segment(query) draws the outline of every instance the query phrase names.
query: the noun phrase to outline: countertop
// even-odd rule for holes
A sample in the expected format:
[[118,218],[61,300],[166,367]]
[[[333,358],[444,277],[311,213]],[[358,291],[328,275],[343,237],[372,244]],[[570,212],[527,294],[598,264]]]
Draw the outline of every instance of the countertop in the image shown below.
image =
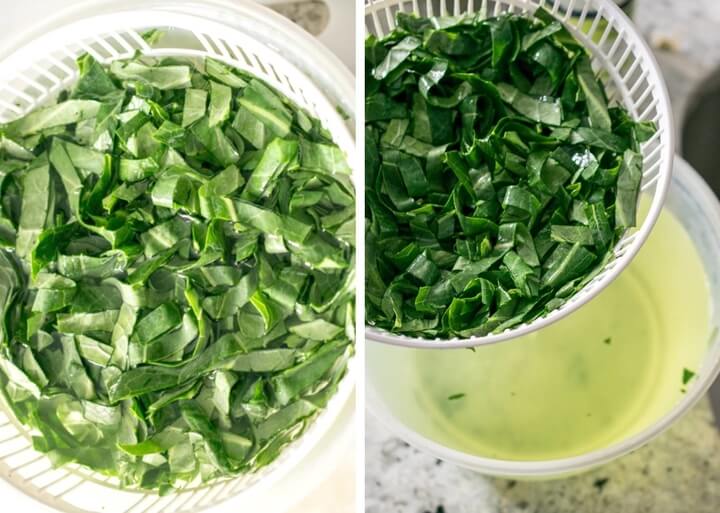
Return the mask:
[[[566,479],[541,482],[522,482],[489,478],[438,460],[413,448],[391,435],[368,413],[366,428],[366,513],[715,513],[720,510],[720,434],[714,425],[708,399],[704,398],[687,415],[654,441],[631,454],[596,470]],[[670,91],[677,131],[682,125],[683,113],[694,89],[706,75],[720,64],[720,3],[715,0],[638,0],[636,4],[634,18],[641,31],[655,51]]]

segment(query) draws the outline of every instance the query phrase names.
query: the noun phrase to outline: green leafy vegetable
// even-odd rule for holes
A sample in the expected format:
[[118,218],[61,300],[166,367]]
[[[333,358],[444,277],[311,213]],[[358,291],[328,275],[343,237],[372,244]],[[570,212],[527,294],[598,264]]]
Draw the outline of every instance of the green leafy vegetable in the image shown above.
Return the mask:
[[690,369],[684,368],[683,370],[682,379],[682,383],[684,386],[686,385],[695,377],[696,373]]
[[354,348],[354,194],[348,162],[320,124],[260,80],[214,60],[136,58],[103,66],[87,54],[79,59],[79,79],[71,90],[60,95],[58,102],[0,127],[0,317],[0,382],[5,398],[20,421],[37,431],[34,445],[56,464],[75,462],[120,479],[123,485],[167,492],[175,487],[251,472],[273,461],[287,444],[299,437],[336,390]]
[[371,35],[366,41],[366,321],[371,325],[399,333],[429,338],[467,337],[498,332],[532,320],[562,305],[594,277],[613,256],[613,247],[628,228],[635,226],[642,171],[640,144],[652,136],[653,124],[633,121],[623,108],[608,104],[603,85],[593,71],[589,55],[556,20],[540,8],[535,17],[508,15],[487,19],[477,16],[424,19],[398,12],[395,29],[380,41]]

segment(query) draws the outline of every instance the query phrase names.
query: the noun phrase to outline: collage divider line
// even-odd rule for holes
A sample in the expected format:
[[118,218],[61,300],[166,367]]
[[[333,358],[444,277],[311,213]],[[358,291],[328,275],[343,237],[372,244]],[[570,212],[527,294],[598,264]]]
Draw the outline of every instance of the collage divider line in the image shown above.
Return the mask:
[[355,118],[356,154],[356,162],[354,168],[356,172],[356,288],[356,356],[359,370],[356,380],[356,412],[355,416],[356,448],[355,468],[356,490],[356,513],[365,512],[365,364],[365,311],[364,307],[365,275],[365,219],[364,215],[365,195],[365,178],[364,165],[365,143],[364,120],[365,122],[364,95],[365,88],[364,47],[365,24],[364,19],[364,0],[355,0],[356,15],[355,20],[355,81],[356,87],[355,96],[356,114]]

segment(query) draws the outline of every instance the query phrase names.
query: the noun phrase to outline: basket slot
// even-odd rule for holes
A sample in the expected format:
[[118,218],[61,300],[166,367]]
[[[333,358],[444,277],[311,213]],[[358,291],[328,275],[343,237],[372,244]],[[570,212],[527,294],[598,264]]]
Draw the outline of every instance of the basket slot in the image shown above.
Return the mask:
[[453,16],[457,16],[460,15],[461,11],[460,10],[460,0],[454,0],[452,12]]
[[146,513],[150,511],[152,507],[163,499],[163,497],[150,495],[142,496],[141,495],[141,499],[133,504],[131,507],[125,510],[125,513]]
[[605,19],[604,7],[601,5],[598,9],[594,18],[587,32],[587,35],[590,40],[593,40],[601,21]]
[[[55,470],[52,466],[51,462],[47,458],[43,457],[39,462],[43,465],[35,465],[39,467],[39,468],[33,472],[26,475],[23,475],[24,481],[29,483],[41,478],[43,475],[51,473]],[[35,483],[32,484],[35,485]]]
[[613,82],[609,82],[608,84],[604,84],[605,88],[606,96],[607,94],[608,104],[610,105],[614,103],[620,103],[621,95],[617,88]]
[[202,508],[208,507],[216,502],[216,500],[219,494],[224,488],[221,486],[212,486],[207,489],[207,492],[200,501],[196,505]]
[[232,482],[229,493],[232,495],[234,494],[245,486],[245,479],[238,479],[237,481],[233,482]]
[[[70,66],[73,66],[76,61],[78,57],[83,51],[88,51],[82,48],[82,44],[79,44],[81,50],[72,50],[68,47],[63,47],[61,51],[65,56],[64,61],[70,62]],[[91,53],[95,59],[102,60],[98,55]]]
[[13,113],[19,115],[23,114],[23,109],[14,104],[11,103],[6,101],[7,100],[0,99],[0,107]]
[[13,472],[20,472],[24,469],[26,469],[31,466],[46,459],[44,454],[39,453],[35,452],[33,448],[27,447],[23,456],[28,459],[20,463],[12,463],[8,461],[8,458],[4,458],[6,463],[9,463],[12,468],[13,466]]
[[[35,99],[29,95],[13,86],[7,84],[6,90],[17,97],[18,100],[23,100],[23,102],[18,101],[16,104],[20,103],[20,107],[23,109],[21,112],[30,107],[35,103]],[[22,105],[24,102],[27,105]]]
[[0,439],[0,445],[2,445],[6,444],[10,445],[10,442],[16,441],[17,440],[23,438],[23,434],[19,432],[18,432],[13,429],[10,433],[4,435],[2,439]]
[[68,472],[63,470],[52,468],[33,477],[33,484],[41,491],[49,493],[48,490],[68,477]]
[[225,40],[210,36],[213,42],[214,42],[218,49],[220,53],[224,58],[228,59],[230,58],[230,54],[228,51]]
[[58,78],[63,82],[73,78],[77,75],[77,71],[66,64],[62,61],[52,56],[48,56],[48,58],[54,66],[61,70],[65,77],[59,76]]
[[484,16],[486,16],[489,11],[489,9],[488,0],[481,0],[481,4],[479,9],[478,12],[482,14]]
[[657,115],[657,107],[659,102],[658,98],[653,98],[652,102],[645,108],[639,116],[639,119],[643,120],[649,117],[651,117],[651,113],[655,111],[655,115]]
[[373,9],[370,13],[370,16],[372,20],[371,24],[366,23],[366,25],[372,25],[368,29],[368,31],[376,34],[378,38],[385,37],[386,31],[381,24],[376,10]]
[[184,491],[179,491],[172,495],[167,497],[167,501],[158,508],[157,513],[176,512],[182,509],[182,505],[185,501],[185,497],[188,493]]
[[272,63],[268,63],[269,73],[276,81],[280,82],[284,82],[274,65]]
[[646,171],[643,175],[642,187],[645,188],[652,186],[652,181],[659,177],[659,171],[658,169],[660,161],[660,156],[659,152],[648,159],[650,162],[647,166]]
[[626,253],[627,255],[628,248],[629,247],[625,246],[615,251],[615,257],[619,259],[625,257]]
[[614,64],[616,62],[614,57],[616,53],[624,42],[625,35],[623,31],[618,32],[618,33],[610,47],[606,53],[608,61]]
[[425,4],[426,16],[435,16],[434,6],[433,5],[431,1],[432,0],[425,0]]
[[617,260],[616,260],[607,264],[604,270],[598,277],[602,276],[613,270],[617,265]]
[[633,56],[634,60],[626,70],[624,70],[624,74],[621,75],[621,79],[626,83],[634,85],[636,78],[633,76],[640,73],[639,70],[640,63],[641,61]]
[[95,43],[100,47],[105,50],[108,59],[111,60],[117,59],[121,57],[122,52],[119,52],[115,47],[110,44],[106,38],[102,38],[95,36],[93,39]]
[[183,510],[188,511],[194,511],[199,504],[202,499],[207,495],[211,488],[203,488],[193,491],[183,504]]
[[73,474],[65,473],[65,475],[46,488],[47,493],[56,498],[61,498],[75,489],[84,482],[82,478]]
[[[418,0],[410,0],[411,7],[410,11],[414,13],[419,13],[420,9],[418,4]],[[401,8],[405,5],[404,0],[401,4],[400,8]]]
[[279,78],[280,81],[287,86],[289,90],[293,92],[296,96],[299,95],[305,100],[304,96],[301,89],[296,86],[294,86],[292,82],[288,76],[282,73]]
[[622,239],[619,242],[616,247],[616,249],[623,249],[631,244],[637,237],[637,233],[633,233],[631,234],[626,236]]
[[645,87],[649,88],[648,76],[649,74],[648,70],[643,70],[640,76],[631,88],[629,89],[628,94],[630,98],[634,98],[641,86],[645,86]]
[[[573,14],[575,10],[575,5],[577,0],[569,0],[569,1],[566,7],[564,7],[564,14],[561,20],[566,24]],[[574,24],[581,28],[582,24],[579,21]]]
[[215,502],[225,500],[231,496],[230,492],[232,481],[227,480],[221,484],[217,485],[218,493],[214,498]]
[[[634,106],[638,111],[648,105],[648,103],[652,101],[652,88],[648,87],[643,91],[638,98],[634,100]],[[649,84],[646,85],[649,86]]]
[[623,70],[625,68],[626,62],[633,53],[634,49],[632,46],[628,45],[619,60],[618,59],[617,67],[619,70]]
[[[109,35],[117,44],[121,46],[125,53],[132,54],[136,48],[131,45],[126,39],[116,32],[110,32]],[[124,52],[119,52],[122,53]]]
[[[25,83],[29,88],[34,90],[40,93],[41,97],[39,99],[41,102],[49,93],[48,88],[44,86],[35,80],[25,74],[18,76],[18,80]],[[30,91],[27,92],[30,93]]]
[[248,56],[240,46],[233,44],[229,44],[229,49],[233,57],[233,60],[242,67],[251,67],[251,62]]
[[391,13],[391,8],[387,7],[384,10],[385,18],[387,25],[389,31],[391,31],[396,27],[394,17],[392,11]]
[[265,75],[266,78],[271,76],[266,66],[266,65],[260,58],[257,54],[252,54],[253,60],[254,60],[256,64],[255,69],[256,71],[260,71],[260,74]]
[[[655,139],[656,135],[654,134],[650,140],[645,143],[646,147],[653,148],[645,152],[644,159],[647,163],[657,157],[659,157],[659,153],[662,148],[661,144],[657,144]],[[660,134],[657,131],[656,134]]]
[[617,32],[611,23],[608,23],[605,28],[597,44],[597,48],[604,48],[610,39],[617,36]]
[[201,45],[205,51],[211,54],[217,54],[218,52],[204,34],[197,32],[193,32],[194,35]]
[[641,186],[641,191],[645,192],[647,190],[653,187],[656,183],[659,180],[660,176],[659,174],[655,174],[655,176],[654,176]]
[[640,187],[640,191],[643,192],[649,191],[651,189],[655,186],[660,177],[657,167],[650,173],[649,173],[647,177],[643,176],[643,179]]
[[[84,42],[85,41],[79,41],[78,44],[83,51],[89,54],[96,60],[100,62],[105,63],[108,61],[108,57],[104,56],[97,52],[97,50]],[[81,52],[77,52],[75,57],[77,58]]]
[[174,496],[165,496],[163,497],[159,497],[157,501],[145,510],[148,513],[161,513],[165,511],[172,511],[167,508],[174,498]]
[[502,6],[501,2],[496,2],[498,1],[494,2],[493,12],[493,16],[499,16],[502,12]]
[[[646,148],[659,142],[658,140],[661,138],[662,134],[661,130],[657,130],[647,141],[645,141],[644,145]],[[655,123],[659,122],[659,116],[656,116],[651,120]]]
[[42,66],[36,65],[32,65],[31,67],[34,72],[37,73],[39,80],[41,76],[46,80],[47,84],[46,88],[49,90],[52,90],[62,85],[61,79]]
[[590,1],[585,1],[580,15],[577,22],[577,26],[583,31],[587,34],[589,34],[589,30],[585,31],[584,27],[586,19],[592,5]]
[[[2,452],[1,456],[2,460],[10,460],[15,457],[20,456],[25,452],[29,450],[33,453],[30,445],[26,442],[21,445],[15,448],[11,448],[19,444],[6,444],[10,446],[11,450],[7,452]],[[10,466],[14,467],[14,464],[10,464]]]
[[127,30],[126,34],[135,42],[137,46],[136,48],[140,49],[143,51],[148,51],[153,50],[148,44],[143,37],[134,30]]

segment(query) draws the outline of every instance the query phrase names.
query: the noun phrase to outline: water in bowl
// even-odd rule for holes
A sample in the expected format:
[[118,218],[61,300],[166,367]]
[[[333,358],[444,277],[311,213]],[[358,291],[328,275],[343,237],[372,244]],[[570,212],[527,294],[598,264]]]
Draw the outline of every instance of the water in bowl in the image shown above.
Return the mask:
[[367,358],[371,379],[399,420],[428,439],[464,453],[497,459],[531,461],[571,457],[610,445],[644,429],[672,408],[684,393],[683,374],[699,367],[706,349],[709,335],[710,306],[705,273],[699,256],[683,227],[667,209],[661,216],[653,233],[629,268],[599,296],[571,316],[529,336],[472,350],[416,350],[369,343]]

